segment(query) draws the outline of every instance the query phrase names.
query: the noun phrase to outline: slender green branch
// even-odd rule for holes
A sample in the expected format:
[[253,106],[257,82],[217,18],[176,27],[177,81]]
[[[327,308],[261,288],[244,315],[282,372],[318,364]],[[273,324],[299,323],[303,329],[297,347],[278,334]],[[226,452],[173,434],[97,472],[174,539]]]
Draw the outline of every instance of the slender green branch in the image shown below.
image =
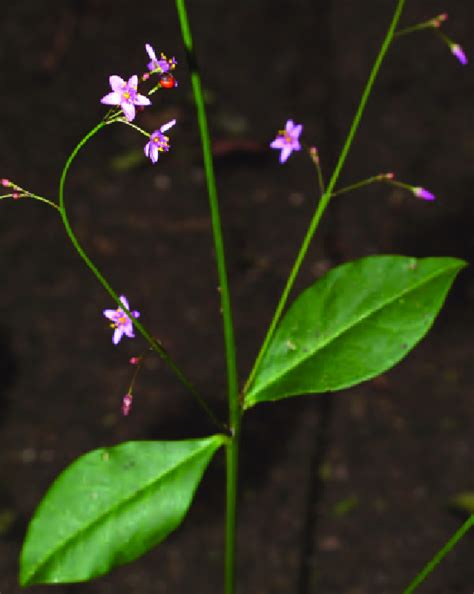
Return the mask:
[[474,513],[463,524],[440,550],[435,555],[404,591],[403,594],[411,594],[426,578],[461,539],[474,525]]
[[274,315],[249,377],[245,385],[244,393],[250,388],[258,368],[271,340],[284,309],[295,280],[323,214],[331,198],[332,193],[350,149],[381,65],[391,43],[406,0],[398,0],[393,17],[376,59],[361,97],[358,107],[336,165],[324,194],[319,202],[315,213],[311,221],[288,279],[281,296]]
[[31,198],[37,201],[47,204],[52,207],[59,211],[60,211],[60,207],[55,203],[50,200],[38,195],[28,192],[27,198]]
[[127,315],[133,324],[154,351],[158,353],[181,383],[189,390],[197,402],[214,424],[218,426],[220,430],[227,432],[227,428],[217,418],[206,402],[194,386],[187,378],[164,348],[129,311],[120,300],[118,295],[112,288],[102,274],[88,256],[80,244],[72,229],[67,215],[64,198],[64,188],[68,172],[75,158],[82,147],[103,128],[108,124],[104,120],[95,127],[79,142],[70,155],[63,169],[60,180],[59,189],[59,203],[60,212],[65,229],[73,245],[80,256],[110,296]]
[[317,148],[313,146],[309,147],[306,147],[310,158],[315,167],[316,171],[319,191],[319,195],[320,197],[324,194],[325,190],[325,186],[324,181],[319,155]]
[[332,193],[332,197],[338,196],[361,188],[376,182],[392,183],[391,180],[382,174],[383,175],[377,175],[344,187]]
[[114,121],[116,121],[125,124],[130,127],[136,130],[145,136],[145,137],[150,138],[150,134],[144,130],[140,127],[130,122],[125,118],[121,118]]
[[225,585],[225,594],[235,594],[236,519],[237,483],[238,471],[238,449],[240,433],[241,407],[239,400],[236,354],[230,295],[228,284],[221,222],[208,126],[200,76],[195,55],[185,0],[175,0],[183,41],[187,56],[200,133],[211,216],[211,220],[220,290],[221,306],[223,321],[227,374],[229,415],[229,421],[232,437],[226,444],[226,461],[227,477],[226,500],[226,522]]

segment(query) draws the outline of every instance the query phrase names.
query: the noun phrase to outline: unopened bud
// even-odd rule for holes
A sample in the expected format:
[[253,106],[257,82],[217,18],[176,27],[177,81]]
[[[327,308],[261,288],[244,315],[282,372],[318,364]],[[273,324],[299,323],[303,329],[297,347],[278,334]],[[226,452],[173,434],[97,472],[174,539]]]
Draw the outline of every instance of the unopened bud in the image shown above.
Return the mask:
[[448,14],[446,13],[444,13],[437,16],[432,19],[432,23],[433,27],[438,28],[440,27],[442,23],[446,21],[448,18]]
[[309,148],[309,153],[310,157],[316,165],[319,165],[320,161],[319,159],[319,155],[318,151],[316,147],[313,146]]
[[394,179],[395,178],[395,174],[392,172],[388,172],[386,173],[382,173],[378,175],[378,179],[381,180],[387,180],[389,181]]
[[15,191],[15,192],[12,193],[12,197],[14,200],[18,200],[20,197],[20,193]]
[[137,365],[139,363],[140,359],[140,357],[132,357],[129,359],[129,363],[132,365]]
[[413,187],[412,190],[413,194],[418,198],[431,201],[436,199],[435,195],[430,192],[424,188],[420,187]]
[[127,394],[123,397],[122,404],[122,412],[123,416],[128,416],[131,410],[132,405],[133,401],[133,395],[131,394]]
[[0,184],[4,187],[10,187],[12,185],[10,180],[4,178],[0,180]]
[[149,79],[150,78],[150,74],[148,73],[144,73],[142,76],[142,81],[145,81]]
[[463,50],[459,44],[452,44],[450,47],[452,53],[458,60],[462,65],[467,65],[468,61],[467,57]]

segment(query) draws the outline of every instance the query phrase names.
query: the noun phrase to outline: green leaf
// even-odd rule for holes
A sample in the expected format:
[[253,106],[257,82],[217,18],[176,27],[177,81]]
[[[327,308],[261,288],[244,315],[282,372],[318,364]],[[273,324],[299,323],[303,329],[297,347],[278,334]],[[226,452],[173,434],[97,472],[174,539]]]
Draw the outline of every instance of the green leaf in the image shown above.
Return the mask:
[[419,260],[402,256],[373,256],[342,265],[334,269],[302,293],[292,305],[278,326],[258,369],[254,381],[245,397],[245,408],[251,407],[259,402],[275,400],[299,394],[331,392],[349,387],[376,376],[390,368],[403,358],[426,333],[431,326],[457,273],[467,264],[455,258],[427,258]]
[[138,441],[125,443],[114,447],[97,449],[78,458],[56,479],[40,504],[29,526],[20,559],[20,582],[23,586],[35,583],[65,583],[85,581],[107,573],[113,567],[127,563],[142,555],[160,542],[181,523],[187,511],[203,473],[214,453],[225,442],[225,437],[216,435],[208,438],[182,441]]

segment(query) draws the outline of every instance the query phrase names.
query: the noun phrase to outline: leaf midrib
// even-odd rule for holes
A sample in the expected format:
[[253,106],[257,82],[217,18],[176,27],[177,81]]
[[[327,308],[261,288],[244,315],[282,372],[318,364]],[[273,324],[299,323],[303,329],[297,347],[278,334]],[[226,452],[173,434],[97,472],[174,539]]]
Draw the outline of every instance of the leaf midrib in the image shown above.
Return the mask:
[[343,326],[340,331],[335,333],[327,338],[325,342],[320,343],[317,349],[306,355],[301,357],[296,364],[284,368],[281,372],[276,374],[258,390],[253,389],[246,395],[250,397],[249,404],[256,402],[252,396],[268,388],[279,380],[291,370],[301,365],[321,351],[330,343],[341,337],[345,333],[352,329],[363,321],[369,318],[377,313],[386,306],[391,305],[398,299],[411,292],[417,289],[421,286],[430,282],[435,278],[442,275],[451,270],[460,267],[461,263],[452,264],[454,265],[445,267],[441,272],[437,271],[431,275],[426,277],[421,281],[402,291],[392,298],[382,302],[380,306],[372,310],[368,313],[359,317],[356,322],[350,325]]
[[[34,570],[30,573],[25,585],[30,583],[30,579],[36,575],[40,569],[46,566],[58,551],[69,546],[69,544],[75,540],[81,535],[87,532],[105,518],[121,507],[130,503],[140,495],[148,490],[168,475],[175,471],[181,464],[176,464],[160,475],[157,479],[153,480],[137,491],[130,496],[122,500],[117,504],[111,507],[104,513],[99,516],[69,537],[63,541],[39,562],[35,566]],[[186,464],[212,445],[217,448],[220,444],[212,442],[212,444],[208,444],[203,448],[196,451],[186,459]]]

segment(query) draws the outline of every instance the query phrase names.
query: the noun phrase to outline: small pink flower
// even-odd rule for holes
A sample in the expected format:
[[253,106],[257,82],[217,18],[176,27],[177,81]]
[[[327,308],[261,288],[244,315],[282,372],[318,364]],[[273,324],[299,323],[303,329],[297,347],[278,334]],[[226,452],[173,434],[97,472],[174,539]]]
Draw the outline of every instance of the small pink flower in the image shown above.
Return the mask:
[[[125,312],[120,308],[115,309],[107,309],[103,311],[103,315],[111,321],[111,326],[114,330],[112,340],[114,345],[119,343],[124,334],[130,338],[134,338],[135,335],[132,321]],[[130,312],[134,318],[138,318],[141,314],[137,311],[130,311],[130,307],[127,298],[121,295],[120,300],[122,303]]]
[[169,137],[164,134],[164,133],[176,124],[176,120],[174,119],[163,125],[157,130],[156,130],[150,135],[150,139],[144,148],[145,155],[150,158],[153,163],[157,163],[160,153],[161,152],[168,152],[170,147],[169,142]]
[[295,125],[293,120],[289,119],[286,124],[284,129],[279,131],[276,138],[272,142],[269,147],[281,150],[280,157],[280,163],[284,164],[293,151],[297,151],[301,150],[301,146],[299,140],[300,135],[302,131],[302,125]]
[[113,75],[109,77],[109,81],[112,91],[106,95],[101,99],[101,103],[108,105],[116,105],[121,107],[127,120],[131,121],[135,118],[136,112],[135,106],[146,106],[151,104],[151,101],[146,97],[138,93],[137,89],[138,85],[138,77],[134,74],[127,82],[117,75]]
[[177,63],[176,59],[173,57],[168,59],[163,52],[158,60],[154,49],[150,44],[146,44],[145,47],[147,53],[150,60],[147,66],[151,72],[156,72],[160,74],[168,72],[174,69]]
[[133,395],[131,394],[127,394],[123,397],[122,404],[122,412],[123,416],[127,416],[130,414],[133,402]]
[[436,196],[424,188],[420,187],[414,187],[412,190],[414,195],[419,198],[426,200],[431,201],[436,199]]

